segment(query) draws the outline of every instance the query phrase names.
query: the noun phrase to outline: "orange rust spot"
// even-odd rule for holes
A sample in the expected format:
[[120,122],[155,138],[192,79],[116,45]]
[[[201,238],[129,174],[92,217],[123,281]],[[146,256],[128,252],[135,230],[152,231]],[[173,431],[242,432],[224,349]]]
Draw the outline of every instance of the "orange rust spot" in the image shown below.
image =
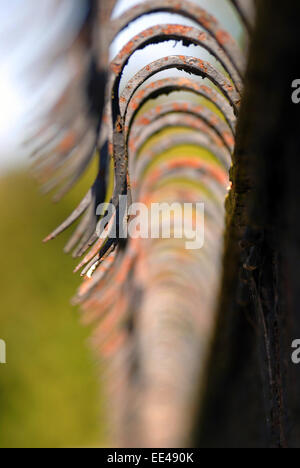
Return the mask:
[[224,138],[228,145],[229,144],[230,146],[234,146],[235,141],[234,140],[233,136],[228,132],[224,132],[223,135]]
[[151,29],[147,29],[141,32],[140,35],[134,36],[136,37],[132,40],[135,42],[139,42],[141,41],[141,37],[145,39],[146,39],[154,35],[154,31],[153,28],[149,28]]
[[112,62],[110,66],[111,71],[116,75],[120,74],[121,70],[122,70],[122,66],[116,63]]
[[203,32],[201,32],[198,36],[198,40],[201,41],[206,41],[207,35]]
[[218,118],[216,116],[212,116],[210,120],[210,123],[213,125],[217,125],[218,123]]
[[199,105],[195,106],[195,110],[199,113],[203,112],[204,108],[202,107],[204,106]]
[[116,124],[116,129],[118,133],[121,133],[123,129],[122,121],[120,116],[118,116]]
[[187,78],[180,78],[178,81],[179,86],[189,85],[191,84],[191,80],[190,80]]
[[139,120],[139,124],[140,124],[145,126],[150,124],[151,122],[151,120],[147,119],[149,118],[143,117]]
[[189,107],[189,104],[187,103],[181,102],[183,103],[173,103],[172,106],[175,111],[188,111]]
[[143,90],[138,91],[138,93],[136,95],[136,99],[141,100],[142,100],[145,94],[145,90],[141,89]]
[[192,31],[193,28],[192,27],[177,25],[173,25],[172,24],[162,27],[162,33],[168,35],[176,34],[176,36],[179,35],[184,35]]
[[203,60],[198,60],[198,64],[201,69],[206,73],[207,73],[207,67],[205,63],[206,62],[201,61]]
[[120,53],[120,55],[121,57],[130,55],[134,47],[134,41],[131,41],[129,42],[125,45]]
[[227,32],[223,30],[218,30],[216,34],[216,37],[219,43],[223,45],[229,42],[230,42],[230,36]]
[[232,92],[233,90],[233,86],[231,85],[225,85],[224,87],[228,92]]
[[130,150],[132,151],[130,152],[134,152],[135,151],[135,147],[136,147],[134,142],[132,139],[129,143],[129,145],[128,145]]
[[133,99],[130,104],[130,108],[135,111],[136,110],[138,109],[139,105],[136,99]]

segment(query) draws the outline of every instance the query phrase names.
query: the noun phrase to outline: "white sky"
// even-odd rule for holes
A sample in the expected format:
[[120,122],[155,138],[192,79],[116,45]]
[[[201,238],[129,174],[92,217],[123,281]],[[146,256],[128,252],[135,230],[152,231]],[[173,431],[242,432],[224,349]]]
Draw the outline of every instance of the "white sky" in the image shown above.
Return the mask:
[[[28,159],[23,143],[30,135],[33,122],[38,122],[40,118],[55,101],[68,78],[67,69],[63,62],[58,62],[46,72],[44,71],[43,79],[34,79],[41,68],[50,58],[50,53],[68,45],[72,39],[84,14],[84,0],[76,0],[78,8],[74,10],[74,0],[64,0],[60,2],[56,0],[10,0],[6,2],[2,1],[0,18],[0,172],[16,164],[24,164]],[[174,41],[155,45],[136,53],[130,62],[124,74],[122,85],[143,66],[154,60],[169,55],[185,54],[208,59],[207,53],[196,46],[184,47]],[[130,38],[144,29],[156,24],[175,23],[193,25],[193,22],[176,15],[162,14],[153,14],[134,23],[118,37],[112,46],[111,54],[112,58]],[[243,30],[236,17],[232,15],[232,9],[227,0],[193,0],[214,14],[222,24],[239,41]],[[119,0],[115,13],[115,17],[126,9],[140,2],[142,0]],[[168,71],[163,73],[168,75],[177,73]]]
[[[59,52],[61,47],[66,47],[72,40],[82,18],[84,2],[83,0],[76,0],[78,7],[74,12],[74,0],[64,0],[60,3],[55,0],[10,0],[6,2],[2,1],[0,13],[0,170],[26,160],[28,156],[22,142],[29,136],[30,125],[37,120],[56,100],[67,78],[67,71],[64,63],[58,62],[49,71],[45,68],[51,57],[51,53]],[[43,75],[43,79],[36,79],[39,72]]]

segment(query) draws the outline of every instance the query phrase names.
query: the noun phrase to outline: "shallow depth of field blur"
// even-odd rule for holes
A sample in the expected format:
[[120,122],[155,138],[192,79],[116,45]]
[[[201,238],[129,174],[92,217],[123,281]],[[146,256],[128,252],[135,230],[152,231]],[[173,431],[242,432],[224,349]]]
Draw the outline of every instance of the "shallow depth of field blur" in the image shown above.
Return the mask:
[[[71,273],[78,262],[62,252],[70,231],[46,246],[41,241],[70,214],[86,192],[94,177],[95,171],[92,167],[78,186],[59,204],[53,205],[50,197],[41,196],[38,186],[24,167],[25,155],[17,150],[24,135],[19,135],[20,125],[14,126],[14,117],[5,83],[0,79],[0,97],[6,96],[11,112],[7,118],[0,120],[0,239],[1,245],[0,318],[0,338],[7,343],[7,365],[0,365],[0,447],[10,448],[45,447],[80,447],[109,446],[109,441],[101,367],[94,357],[88,342],[91,331],[80,324],[80,310],[69,303],[80,282],[80,277]],[[173,41],[160,50],[161,56],[176,54]],[[142,64],[131,61],[127,70],[131,77]],[[149,62],[149,49],[139,53],[137,60]],[[154,15],[147,26],[165,21],[167,15],[161,15],[161,22]],[[114,44],[113,55],[126,39],[124,35]],[[123,0],[121,4],[130,6],[139,0]],[[1,142],[2,136],[9,140],[6,152]],[[19,102],[21,110],[18,117],[21,122],[25,110]],[[234,30],[236,37],[240,38],[240,29],[236,24]],[[200,4],[209,4],[208,0],[198,0]],[[188,55],[197,55],[193,47]],[[221,0],[209,0],[215,5]],[[153,50],[158,51],[161,46],[157,45]]]
[[50,245],[42,245],[42,238],[67,215],[85,186],[86,181],[70,196],[60,204],[55,206],[39,194],[35,184],[26,172],[14,172],[1,177],[0,190],[0,209],[1,215],[0,236],[2,251],[0,297],[1,302],[0,335],[7,343],[7,365],[0,365],[0,447],[73,447],[105,445],[107,440],[105,418],[103,409],[98,364],[94,359],[87,340],[91,331],[81,326],[79,310],[70,305],[70,300],[80,282],[79,278],[72,275],[75,262],[62,252],[65,236]]

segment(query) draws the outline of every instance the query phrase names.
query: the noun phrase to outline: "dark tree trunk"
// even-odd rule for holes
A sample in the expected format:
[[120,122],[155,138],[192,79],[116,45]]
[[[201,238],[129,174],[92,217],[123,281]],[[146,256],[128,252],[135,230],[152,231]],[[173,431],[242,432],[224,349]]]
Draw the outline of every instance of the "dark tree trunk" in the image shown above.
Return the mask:
[[227,202],[227,227],[223,282],[219,310],[219,324],[209,366],[207,394],[197,427],[197,446],[214,447],[300,447],[300,367],[291,363],[292,341],[300,337],[300,179],[300,106],[292,103],[292,82],[300,76],[300,1],[276,2],[269,0],[258,0],[257,5],[257,22],[250,52],[250,58],[245,85],[245,93],[239,123],[236,149],[231,176],[233,187]]

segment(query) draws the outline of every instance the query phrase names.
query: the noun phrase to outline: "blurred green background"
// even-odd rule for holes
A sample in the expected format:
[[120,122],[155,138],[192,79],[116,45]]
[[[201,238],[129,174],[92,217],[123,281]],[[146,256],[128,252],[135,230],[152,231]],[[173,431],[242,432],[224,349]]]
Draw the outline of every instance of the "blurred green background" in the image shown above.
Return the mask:
[[[5,339],[7,346],[7,365],[0,365],[0,447],[80,447],[109,446],[105,416],[105,399],[101,390],[101,370],[88,343],[91,330],[80,325],[80,309],[71,306],[70,302],[80,283],[80,277],[71,274],[78,262],[63,253],[63,248],[71,233],[70,229],[56,240],[44,245],[41,241],[71,213],[91,185],[96,171],[95,162],[77,187],[58,204],[53,204],[50,197],[41,196],[37,185],[27,170],[0,178],[0,210],[1,214],[0,237],[2,248],[2,263],[0,287],[0,339]],[[211,158],[210,154],[202,148],[180,147],[165,153],[161,157],[175,157],[187,152],[196,157]],[[159,132],[145,147],[181,130],[185,132],[186,128],[175,128]],[[190,99],[205,104],[218,113],[217,109],[202,98],[195,98],[186,93],[174,93],[174,97],[185,101]],[[143,106],[145,110],[166,101],[164,96]]]
[[[80,283],[80,277],[71,274],[78,262],[63,253],[63,248],[71,233],[70,229],[56,240],[44,245],[41,241],[70,214],[87,191],[94,179],[96,172],[96,161],[77,187],[58,204],[53,204],[50,197],[41,196],[37,185],[27,170],[0,178],[0,210],[1,214],[0,237],[2,248],[2,263],[0,287],[0,339],[5,339],[7,346],[7,365],[0,365],[0,447],[80,447],[109,446],[104,406],[105,400],[101,391],[101,370],[87,341],[92,331],[80,325],[80,310],[69,304]],[[187,146],[172,149],[161,157],[176,157],[188,152],[192,156],[208,159],[213,157],[204,149]],[[189,100],[206,105],[219,115],[217,108],[202,98],[196,98],[188,93],[173,93],[173,98],[185,102]],[[187,128],[174,128],[161,132],[151,139],[144,148],[179,131],[186,132]],[[166,102],[166,97],[162,96],[146,104],[140,112]]]
[[0,235],[1,250],[0,313],[0,338],[7,342],[7,364],[0,367],[0,448],[83,447],[107,446],[107,433],[100,382],[100,370],[87,341],[91,331],[80,325],[80,310],[69,305],[81,278],[72,274],[76,262],[61,251],[70,232],[48,245],[43,245],[42,239],[70,213],[87,189],[92,174],[87,175],[76,190],[59,204],[55,205],[46,197],[41,196],[35,183],[27,172],[11,173],[0,179],[0,210],[1,214]]

